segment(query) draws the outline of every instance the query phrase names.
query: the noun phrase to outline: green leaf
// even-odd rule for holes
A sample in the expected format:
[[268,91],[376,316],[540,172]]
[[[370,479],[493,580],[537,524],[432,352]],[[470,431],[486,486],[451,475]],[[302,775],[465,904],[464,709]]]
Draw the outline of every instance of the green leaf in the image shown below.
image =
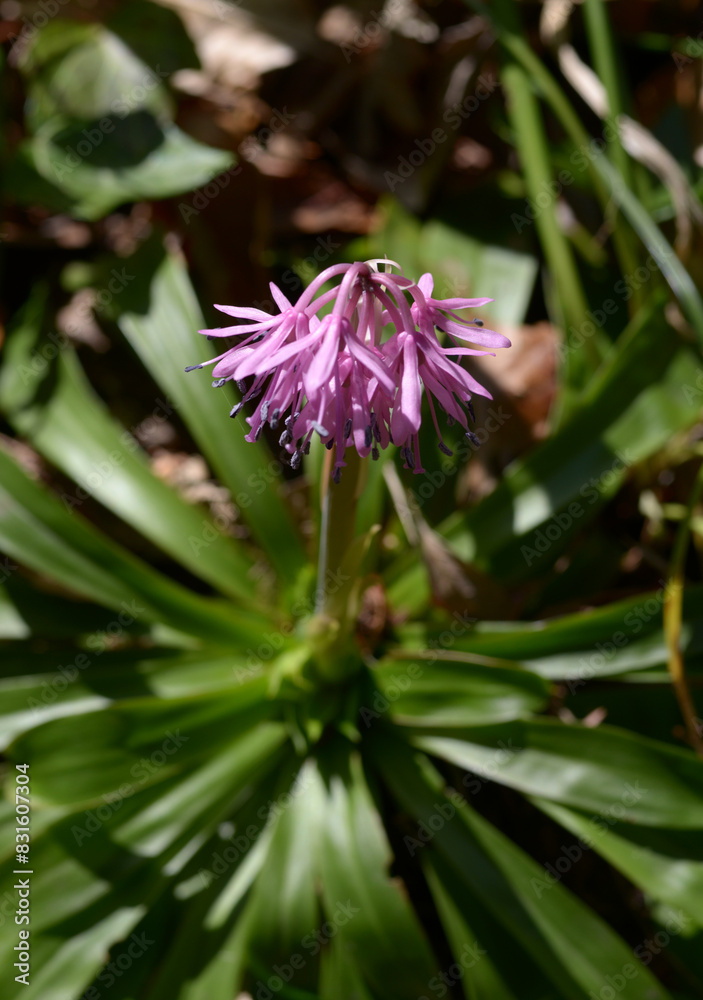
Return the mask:
[[165,73],[144,64],[119,37],[98,23],[84,24],[53,18],[36,34],[34,42],[24,55],[20,65],[28,79],[30,97],[28,122],[33,132],[57,117],[92,122],[105,118],[122,119],[131,112],[146,108],[163,118],[169,115],[171,105],[163,84]]
[[177,560],[217,588],[248,603],[252,601],[252,583],[246,579],[251,565],[240,548],[214,526],[205,508],[190,506],[150,472],[147,458],[132,434],[114,421],[91,388],[70,346],[63,345],[54,362],[36,366],[36,358],[50,357],[57,351],[40,336],[43,322],[42,296],[39,292],[30,301],[5,347],[5,360],[0,377],[0,407],[19,433],[28,438],[37,450],[78,484],[78,489],[63,496],[68,510],[78,509],[90,494]]
[[338,928],[336,936],[358,966],[372,994],[392,1000],[422,995],[435,968],[435,961],[411,907],[388,873],[392,857],[380,819],[367,786],[359,756],[340,744],[331,746],[319,764],[318,791],[324,812],[322,837],[319,860],[324,906],[328,921]]
[[[463,887],[458,888],[453,869],[439,856],[428,858],[426,852],[423,856],[423,869],[456,960],[447,972],[443,970],[429,986],[436,992],[445,986],[460,982],[465,1000],[519,1000],[525,1000],[533,994],[527,984],[534,977],[534,967],[527,954],[507,936],[494,919]],[[513,959],[509,964],[500,960],[509,947]],[[542,980],[538,996],[543,996],[547,984]],[[481,928],[480,938],[474,931],[474,926]],[[519,985],[519,993],[512,992]],[[506,980],[512,980],[510,986]],[[519,977],[519,984],[514,981]]]
[[593,165],[605,182],[613,199],[623,212],[653,258],[677,299],[698,337],[699,344],[703,345],[703,300],[691,276],[648,212],[629,188],[616,167],[600,151],[593,158]]
[[550,801],[592,812],[630,824],[678,829],[694,829],[703,824],[703,763],[691,753],[613,727],[603,726],[594,729],[560,723],[551,719],[534,719],[481,728],[463,730],[460,736],[417,736],[412,741],[427,752],[525,793],[539,795]]
[[[301,956],[295,967],[296,975],[291,980],[291,987],[315,989],[317,966],[314,934],[320,924],[320,908],[317,893],[317,872],[320,848],[321,802],[316,784],[317,770],[314,762],[309,759],[293,774],[294,780],[286,773],[273,802],[268,822],[275,827],[266,842],[266,850],[261,860],[261,870],[251,895],[251,943],[252,963],[264,982],[274,973],[274,966],[281,963],[289,964],[294,953]],[[275,917],[271,912],[271,902],[276,899]]]
[[[557,988],[560,999],[581,1000],[610,986],[606,976],[622,978],[621,996],[626,1000],[669,1000],[668,994],[625,944],[604,922],[559,884],[546,893],[538,893],[545,871],[496,829],[461,801],[456,793],[446,798],[441,777],[421,756],[414,755],[398,741],[375,734],[374,759],[397,800],[419,822],[434,833],[427,849],[439,853],[449,865],[456,883],[481,901],[482,906],[514,937]],[[628,978],[624,973],[625,967],[633,973]]]
[[[703,838],[699,830],[685,831],[669,831],[629,829],[623,825],[613,826],[596,821],[586,813],[533,796],[532,801],[555,821],[579,838],[578,850],[585,851],[592,848],[653,899],[683,910],[703,927]],[[552,858],[552,867],[558,858]],[[570,853],[575,856],[573,846]]]
[[[8,751],[14,760],[29,759],[32,763],[32,788],[38,802],[73,806],[98,802],[107,795],[130,798],[150,785],[162,782],[200,765],[211,756],[227,748],[234,738],[258,726],[264,734],[267,719],[277,710],[266,697],[265,683],[259,679],[217,696],[194,696],[166,702],[151,698],[127,700],[78,717],[56,719],[27,732],[16,741]],[[95,766],[75,774],[81,760],[90,759]]]
[[[475,663],[491,659],[499,666],[523,666],[545,678],[567,680],[570,693],[593,679],[636,673],[667,663],[668,655],[662,628],[662,610],[665,592],[663,587],[654,592],[646,592],[596,608],[547,620],[463,623],[460,615],[448,626],[411,623],[398,629],[403,651],[395,651],[395,657],[406,659],[434,657],[441,661],[445,656],[457,662]],[[701,623],[703,619],[703,587],[689,586],[684,593],[681,648],[689,661],[701,653]]]
[[155,857],[163,852],[192,828],[196,828],[207,819],[209,823],[219,815],[227,815],[237,794],[258,777],[272,769],[280,761],[280,750],[286,739],[286,729],[279,724],[263,723],[256,728],[241,735],[233,743],[154,802],[130,818],[114,831],[115,842],[142,856]]
[[128,0],[114,10],[107,21],[109,30],[119,36],[146,65],[158,68],[159,76],[184,68],[199,69],[200,63],[193,42],[176,10],[169,9],[148,0]]
[[[73,216],[91,221],[102,217],[121,204],[134,201],[165,198],[196,189],[232,166],[233,160],[231,154],[200,144],[171,123],[161,124],[146,110],[138,110],[129,114],[107,133],[99,122],[54,118],[39,128],[34,136],[19,148],[18,157],[25,170],[17,175],[22,181],[29,166],[46,182],[68,199]],[[14,190],[15,197],[27,204],[34,196],[33,186]],[[86,148],[84,157],[77,151]],[[61,199],[52,198],[52,205]]]
[[[99,923],[77,934],[70,941],[49,938],[45,945],[34,952],[34,962],[29,987],[21,985],[8,994],[14,1000],[24,997],[28,1000],[66,1000],[66,996],[76,996],[75,988],[82,989],[103,964],[106,950],[115,942],[130,932],[143,912],[143,907],[118,909]],[[11,967],[12,962],[7,962],[5,968]]]
[[164,251],[158,241],[152,241],[130,259],[131,267],[139,277],[138,282],[126,289],[119,302],[118,324],[148,369],[186,422],[197,444],[222,482],[228,487],[256,539],[283,578],[291,581],[306,559],[302,544],[279,492],[282,481],[282,464],[274,459],[262,441],[251,444],[244,440],[245,427],[241,416],[234,426],[227,415],[232,403],[221,390],[212,389],[209,373],[205,371],[184,372],[184,368],[209,357],[213,352],[204,338],[196,332],[205,325],[182,258]]
[[26,476],[10,458],[0,451],[0,549],[16,560],[60,583],[75,593],[97,600],[119,612],[113,623],[118,631],[135,621],[163,622],[175,629],[225,644],[244,639],[255,641],[260,635],[260,627],[269,619],[256,619],[253,612],[245,615],[230,606],[226,608],[193,594],[159,574],[120,548],[77,514],[70,514],[60,502]]
[[[255,669],[247,665],[246,651],[228,652],[209,650],[186,652],[163,649],[109,651],[103,643],[89,640],[82,648],[67,649],[61,646],[39,653],[30,644],[22,643],[5,647],[0,674],[0,687],[4,709],[0,722],[0,746],[4,746],[18,735],[51,720],[82,715],[126,701],[146,705],[145,697],[154,696],[162,716],[164,730],[185,721],[177,714],[181,705],[194,705],[200,716],[209,699],[216,695],[215,716],[226,716],[225,735],[231,735],[235,720],[240,713],[266,700],[268,682],[262,667]],[[44,750],[53,767],[62,757],[57,753],[71,733],[83,733],[75,721],[67,721],[63,732]],[[110,739],[110,726],[100,721],[95,734],[101,743]],[[98,746],[93,744],[84,751],[93,759],[98,757]],[[212,715],[207,715],[207,725],[211,739],[217,733],[212,728]],[[49,738],[54,730],[42,729],[42,738]],[[34,780],[43,773],[41,760]],[[139,732],[130,726],[133,741]],[[57,780],[54,772],[49,779],[49,785]],[[122,729],[117,734],[118,750]]]
[[[420,661],[408,664],[394,659],[381,664],[374,672],[374,678],[381,692],[391,707],[391,717],[396,724],[408,726],[426,726],[434,728],[469,726],[506,721],[526,716],[545,707],[549,696],[549,686],[539,677],[526,671],[464,663],[440,662],[424,664]],[[407,653],[407,659],[412,659],[412,653]]]

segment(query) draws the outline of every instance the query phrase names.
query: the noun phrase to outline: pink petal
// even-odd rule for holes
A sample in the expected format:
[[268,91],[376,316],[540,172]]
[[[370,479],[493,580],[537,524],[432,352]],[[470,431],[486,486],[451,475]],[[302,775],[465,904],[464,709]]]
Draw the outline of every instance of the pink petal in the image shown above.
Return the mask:
[[331,376],[339,350],[341,329],[343,323],[348,322],[335,316],[327,316],[322,322],[320,329],[317,333],[318,339],[322,333],[319,347],[307,371],[306,382],[312,387],[320,387],[328,382]]
[[346,341],[350,353],[358,363],[364,366],[367,370],[371,372],[378,382],[388,393],[392,393],[395,388],[395,384],[390,374],[377,357],[367,346],[360,343],[353,334],[347,336]]
[[228,315],[238,318],[258,320],[268,320],[272,319],[271,315],[258,309],[245,307],[237,307],[225,305],[219,305],[215,304],[215,308],[223,312]]
[[287,298],[277,286],[271,281],[269,285],[272,296],[282,313],[288,309],[292,308],[291,304]]

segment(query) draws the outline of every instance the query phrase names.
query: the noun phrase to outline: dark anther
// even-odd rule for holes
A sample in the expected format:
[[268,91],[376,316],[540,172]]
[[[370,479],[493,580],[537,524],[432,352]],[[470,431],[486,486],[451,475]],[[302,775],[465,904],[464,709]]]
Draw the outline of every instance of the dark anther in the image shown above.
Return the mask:
[[292,435],[289,430],[286,429],[282,434],[279,439],[279,445],[283,447],[290,443],[292,440]]
[[195,364],[197,365],[193,365],[185,367],[185,372],[189,372],[193,370],[200,369],[204,368],[204,364]]
[[315,431],[322,437],[326,437],[330,434],[325,427],[318,422],[313,420],[310,425],[314,431]]
[[440,451],[444,454],[452,457],[453,453],[441,440],[438,445]]
[[455,422],[455,420],[452,415],[447,415],[446,422],[448,427],[449,426],[453,426]]
[[466,403],[472,422],[476,423],[475,422],[475,415],[473,406],[472,402],[469,398]]
[[245,380],[239,379],[235,382],[240,393],[245,394],[247,390],[247,388]]
[[484,321],[480,319],[476,318],[474,318],[472,322],[473,322],[473,324],[479,327],[483,327],[484,325]]
[[351,418],[348,418],[345,424],[344,429],[344,439],[346,440],[350,437],[352,430],[352,422]]
[[217,380],[213,380],[212,385],[212,387],[216,388],[220,388],[221,387],[226,383],[227,379],[226,378],[222,378]]
[[232,418],[236,417],[242,408],[244,404],[240,402],[234,405],[231,410],[229,416]]
[[336,466],[332,474],[333,481],[337,484],[341,481],[341,468]]
[[300,450],[296,449],[291,457],[290,462],[291,468],[295,470],[299,468],[302,460],[302,453]]
[[481,443],[476,434],[472,431],[469,430],[465,432],[465,435],[475,447],[479,447]]
[[268,415],[269,403],[268,399],[262,403],[260,412],[260,416],[262,423],[266,422]]
[[304,455],[309,455],[310,451],[311,443],[309,439],[305,444],[302,450]]
[[270,425],[273,430],[277,429],[279,421],[280,409],[276,408],[273,412],[270,421]]
[[374,447],[371,452],[372,458],[375,461],[379,459],[379,451],[377,447]]
[[373,437],[372,429],[370,425],[365,426],[365,446],[370,447],[372,443]]
[[325,446],[327,450],[331,450],[334,445],[334,439],[331,439],[325,443]]

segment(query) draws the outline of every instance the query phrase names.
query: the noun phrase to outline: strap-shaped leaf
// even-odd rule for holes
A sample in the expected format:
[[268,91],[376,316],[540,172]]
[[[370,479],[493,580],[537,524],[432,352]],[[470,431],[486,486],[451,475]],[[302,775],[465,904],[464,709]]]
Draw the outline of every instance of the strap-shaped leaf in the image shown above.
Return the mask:
[[284,579],[291,580],[305,560],[302,544],[278,489],[282,481],[282,464],[273,457],[262,440],[252,445],[243,439],[248,429],[241,415],[235,424],[227,419],[232,402],[223,390],[212,389],[209,370],[185,373],[184,368],[208,359],[217,353],[197,331],[206,326],[182,258],[164,251],[160,244],[152,241],[144,246],[130,261],[137,278],[134,285],[126,288],[119,298],[117,320],[122,331],[188,427],[199,447],[222,482],[231,489],[233,502],[239,507],[255,538]]
[[[596,608],[541,621],[478,622],[456,615],[449,625],[431,625],[421,622],[401,626],[398,631],[404,650],[395,654],[404,660],[436,660],[431,669],[446,658],[451,662],[471,664],[488,658],[503,666],[515,665],[525,667],[545,678],[573,681],[572,691],[591,680],[639,672],[667,663],[668,654],[662,627],[662,611],[666,590],[662,587],[657,591],[650,591]],[[684,594],[681,648],[689,661],[703,652],[703,587],[690,585]]]
[[691,753],[614,727],[602,726],[593,729],[575,725],[565,725],[553,719],[535,719],[473,729],[468,728],[453,736],[417,736],[413,741],[425,751],[527,794],[539,795],[550,801],[600,814],[615,823],[621,821],[638,825],[678,829],[699,829],[703,823],[703,763]]
[[273,769],[279,762],[281,749],[287,738],[286,730],[281,724],[263,723],[239,736],[228,748],[213,756],[207,763],[174,786],[164,795],[130,818],[113,833],[115,841],[141,856],[154,857],[162,853],[187,834],[220,814],[227,815],[236,796],[260,775]]
[[467,663],[439,662],[427,664],[420,659],[413,661],[411,651],[405,659],[395,659],[384,662],[373,673],[380,690],[382,699],[375,698],[366,708],[365,718],[370,722],[389,706],[392,719],[397,724],[411,726],[426,726],[435,728],[468,726],[506,721],[526,716],[544,708],[549,697],[549,686],[542,678],[523,670]]
[[[79,509],[87,496],[93,496],[194,573],[224,592],[250,602],[253,588],[247,578],[251,565],[243,550],[213,525],[206,509],[189,505],[150,472],[146,456],[131,433],[114,421],[91,388],[72,349],[65,345],[54,360],[36,371],[33,362],[42,355],[42,335],[43,309],[40,294],[31,299],[13,333],[8,337],[0,382],[0,407],[20,434],[24,435],[40,453],[74,480],[78,487],[63,498],[68,510]],[[163,401],[157,405],[158,414],[165,420],[169,409]]]
[[153,570],[118,546],[77,514],[70,514],[61,502],[32,480],[4,453],[0,451],[0,549],[13,559],[45,575],[77,593],[119,611],[116,622],[123,626],[135,621],[162,622],[181,632],[185,631],[221,644],[255,640],[269,620],[252,612],[247,614],[197,596]]
[[391,850],[367,785],[359,755],[340,743],[331,746],[319,764],[317,791],[323,811],[321,844],[319,861],[324,908],[327,920],[336,925],[340,946],[347,950],[360,970],[372,996],[392,1000],[423,995],[436,966],[436,962],[415,915],[399,886],[390,879]]
[[[318,877],[322,808],[316,783],[317,768],[311,759],[292,772],[287,767],[272,805],[268,821],[273,830],[266,840],[266,851],[249,903],[252,934],[250,948],[252,981],[259,980],[265,983],[277,964],[286,965],[293,973],[290,983],[296,989],[314,990],[316,986],[320,946],[315,943],[315,935],[322,921],[318,896]],[[293,954],[300,956],[293,967],[290,960]],[[251,991],[255,996],[259,982]]]
[[[422,856],[423,870],[426,877],[456,961],[445,970],[439,970],[429,989],[436,993],[446,986],[459,983],[466,1000],[518,1000],[527,996],[540,996],[548,994],[549,984],[543,978],[527,953],[464,886],[458,883],[452,866],[439,854],[424,852]],[[509,963],[501,960],[509,949],[513,960]]]
[[[681,908],[695,920],[699,926],[703,926],[703,836],[699,829],[690,831],[652,830],[602,823],[586,812],[565,807],[538,797],[530,797],[532,801],[552,818],[579,838],[583,846],[577,845],[578,851],[595,850],[649,896],[674,908]],[[559,856],[545,859],[545,863],[559,861]],[[577,858],[572,846],[571,855]]]
[[[559,883],[540,896],[534,889],[544,870],[455,794],[445,797],[443,780],[425,758],[388,736],[375,736],[373,758],[398,802],[433,835],[426,847],[418,840],[419,848],[441,854],[450,867],[455,880],[465,886],[530,955],[565,1000],[583,1000],[610,985],[606,977],[618,975],[623,1000],[670,1000],[669,995],[625,943],[597,916]],[[625,967],[632,971],[628,978],[624,973]]]
[[[41,963],[29,980],[29,986],[13,983],[8,987],[7,1000],[19,1000],[20,996],[32,1000],[64,1000],[68,996],[76,996],[75,988],[82,989],[103,964],[105,954],[113,943],[127,936],[141,917],[143,909],[140,905],[116,910],[100,922],[67,940],[61,938],[49,937],[34,943],[42,957]],[[4,964],[5,968],[12,969],[12,959],[8,957]]]

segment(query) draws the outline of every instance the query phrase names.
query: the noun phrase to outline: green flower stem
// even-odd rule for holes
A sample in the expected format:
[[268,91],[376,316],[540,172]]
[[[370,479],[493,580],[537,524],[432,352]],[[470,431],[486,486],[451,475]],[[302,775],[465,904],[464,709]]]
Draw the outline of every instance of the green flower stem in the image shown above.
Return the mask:
[[356,515],[358,500],[363,490],[367,475],[367,459],[361,459],[354,448],[348,448],[345,455],[346,465],[339,483],[334,483],[329,476],[332,453],[328,453],[323,469],[323,482],[322,513],[316,603],[316,612],[309,631],[315,650],[319,670],[326,680],[342,680],[361,665],[350,638],[355,617],[354,598],[357,587],[361,560],[358,556],[359,540],[355,539]]

